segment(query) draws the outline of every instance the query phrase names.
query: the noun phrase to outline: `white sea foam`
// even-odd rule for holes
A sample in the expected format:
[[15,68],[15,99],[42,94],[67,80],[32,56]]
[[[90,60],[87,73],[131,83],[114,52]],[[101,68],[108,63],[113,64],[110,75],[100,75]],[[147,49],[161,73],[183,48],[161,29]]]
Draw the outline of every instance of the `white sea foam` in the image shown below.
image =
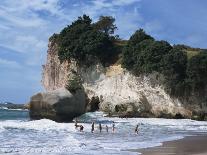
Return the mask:
[[0,107],[0,111],[2,108],[2,110],[15,111],[30,111],[27,109],[18,109],[16,108],[14,109],[6,107]]
[[[32,155],[41,154],[105,154],[138,154],[133,152],[127,151],[128,150],[158,146],[162,144],[162,142],[180,139],[187,135],[197,132],[207,132],[207,122],[203,122],[188,120],[181,120],[150,118],[133,118],[127,119],[103,117],[103,113],[97,112],[95,113],[89,113],[78,119],[84,127],[84,132],[80,132],[74,128],[74,123],[57,123],[53,121],[45,119],[33,121],[10,120],[0,121],[0,153],[21,154],[21,155],[28,154]],[[90,122],[95,120],[97,128],[97,123],[100,122],[103,124],[103,130],[100,134],[96,127],[95,133],[90,133],[91,124],[86,122]],[[140,131],[138,136],[134,132],[134,128],[136,124],[140,124]],[[111,132],[111,126],[112,122],[115,122],[116,128],[114,133]],[[109,133],[106,133],[105,128],[106,123],[109,127]]]
[[5,107],[0,107],[0,109],[1,109],[5,110],[9,108]]
[[7,107],[7,110],[16,111],[30,111],[27,109],[8,109]]

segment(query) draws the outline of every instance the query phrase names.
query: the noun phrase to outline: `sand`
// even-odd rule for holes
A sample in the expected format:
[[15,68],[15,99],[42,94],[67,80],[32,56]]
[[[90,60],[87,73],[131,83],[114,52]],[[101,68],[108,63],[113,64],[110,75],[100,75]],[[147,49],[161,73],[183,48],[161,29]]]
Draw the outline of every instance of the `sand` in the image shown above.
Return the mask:
[[144,155],[207,155],[207,135],[197,135],[199,136],[195,136],[185,137],[184,139],[168,142],[164,142],[162,146],[150,148],[138,150],[138,152],[140,152]]

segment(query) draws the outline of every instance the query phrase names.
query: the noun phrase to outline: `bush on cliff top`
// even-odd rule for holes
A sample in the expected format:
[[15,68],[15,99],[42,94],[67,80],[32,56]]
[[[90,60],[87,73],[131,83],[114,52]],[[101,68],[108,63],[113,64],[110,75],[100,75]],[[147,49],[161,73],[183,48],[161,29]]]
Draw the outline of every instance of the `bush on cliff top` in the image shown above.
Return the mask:
[[62,61],[67,60],[74,59],[79,63],[89,65],[96,63],[97,61],[101,61],[104,65],[108,62],[111,57],[112,59],[114,52],[115,54],[115,50],[113,42],[114,38],[115,37],[111,36],[116,28],[117,27],[113,24],[115,20],[115,19],[111,17],[107,17],[102,16],[98,22],[92,24],[92,21],[89,16],[83,15],[84,16],[80,17],[70,25],[63,29],[60,33],[58,37],[59,53],[59,59]]
[[[198,49],[192,49],[189,47],[181,45],[174,46],[172,47],[168,42],[164,41],[157,41],[153,38],[147,34],[141,29],[133,34],[130,38],[128,42],[123,51],[122,60],[122,66],[136,75],[145,74],[151,73],[155,71],[160,73],[164,75],[165,79],[164,81],[165,89],[169,94],[175,96],[180,97],[178,96],[188,95],[193,92],[196,92],[200,94],[205,94],[205,89],[207,85],[207,53],[199,49],[198,53],[194,52]],[[194,50],[193,55],[187,56],[187,51],[191,51]]]

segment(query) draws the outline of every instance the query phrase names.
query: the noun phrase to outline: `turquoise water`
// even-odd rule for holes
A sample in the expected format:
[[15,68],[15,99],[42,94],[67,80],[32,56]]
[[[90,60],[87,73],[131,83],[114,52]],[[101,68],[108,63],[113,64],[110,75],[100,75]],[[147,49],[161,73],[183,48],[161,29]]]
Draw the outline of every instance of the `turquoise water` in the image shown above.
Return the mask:
[[[91,155],[120,154],[125,155],[138,154],[127,150],[131,149],[135,149],[151,147],[160,145],[165,141],[180,139],[188,135],[205,134],[207,133],[207,122],[196,121],[185,119],[181,120],[153,118],[135,118],[125,119],[104,117],[104,113],[100,112],[88,113],[78,118],[78,123],[84,126],[84,132],[80,132],[74,127],[74,123],[57,123],[48,119],[36,120],[31,121],[28,115],[28,111],[22,110],[16,110],[0,109],[0,154],[19,155],[43,155],[47,154],[52,155],[59,155],[78,154]],[[95,132],[91,134],[91,122],[95,121]],[[138,135],[133,132],[137,124],[140,124],[139,130],[140,130]],[[102,123],[103,129],[101,134],[98,129],[98,123]],[[112,133],[112,123],[115,122],[115,133]],[[109,133],[106,132],[105,125],[108,125],[109,129]]]
[[28,110],[23,110],[19,109],[15,110],[14,108],[14,110],[10,110],[5,108],[1,108],[3,109],[0,109],[0,120],[29,120],[29,114]]

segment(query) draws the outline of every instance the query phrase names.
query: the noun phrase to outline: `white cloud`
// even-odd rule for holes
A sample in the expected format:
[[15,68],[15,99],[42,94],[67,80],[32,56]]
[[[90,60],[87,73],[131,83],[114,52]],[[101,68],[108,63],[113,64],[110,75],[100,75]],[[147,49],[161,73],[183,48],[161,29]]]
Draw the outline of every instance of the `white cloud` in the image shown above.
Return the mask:
[[133,3],[141,1],[142,0],[113,0],[112,3],[114,6],[123,6],[133,4]]
[[16,24],[18,25],[16,26],[29,27],[37,27],[43,25],[41,24],[45,24],[45,21],[38,15],[36,11],[43,11],[47,12],[51,15],[57,16],[63,18],[65,18],[65,16],[59,4],[60,0],[20,0],[16,1],[10,0],[2,0],[0,10],[1,8],[0,14],[1,18],[5,18],[4,19]]
[[[128,10],[125,12],[124,8],[141,0],[89,0],[73,1],[73,2],[66,0],[0,0],[0,23],[1,21],[0,30],[0,46],[10,49],[9,52],[16,52],[15,54],[23,55],[23,59],[9,60],[4,58],[0,58],[0,62],[1,72],[4,72],[4,82],[0,84],[3,88],[3,84],[9,93],[11,88],[13,90],[12,86],[24,88],[25,91],[32,91],[35,87],[36,91],[40,89],[41,71],[41,65],[45,63],[48,39],[53,33],[57,33],[65,26],[69,24],[79,16],[85,13],[91,17],[95,22],[100,15],[110,15],[115,17],[117,21],[117,25],[122,36],[127,37],[132,30],[139,26],[137,23],[141,20],[138,10]],[[13,82],[13,85],[8,83]],[[31,88],[27,87],[31,86]]]
[[124,6],[132,4],[136,2],[138,2],[141,0],[114,0],[110,1],[106,0],[93,0],[92,3],[93,3],[95,8],[97,9],[108,8],[112,8],[117,6],[121,7],[119,6]]
[[5,59],[0,58],[0,67],[3,68],[1,67],[6,68],[19,69],[21,68],[21,66],[18,62]]
[[[10,0],[2,0],[0,3],[0,20],[1,24],[0,29],[0,33],[5,35],[0,36],[0,45],[1,45],[10,49],[13,51],[19,52],[27,54],[27,58],[25,61],[27,65],[32,65],[41,66],[45,57],[46,53],[48,37],[54,32],[57,31],[58,25],[60,25],[65,17],[64,13],[59,4],[60,0],[20,0],[16,1]],[[43,14],[46,13],[46,15]]]
[[29,13],[29,10],[27,14],[23,14],[23,10],[17,10],[10,12],[6,7],[4,8],[5,7],[0,7],[0,17],[5,20],[3,22],[9,26],[16,27],[36,27],[41,26],[45,24],[43,20],[42,19],[37,17],[33,14]]
[[20,49],[20,51],[24,52],[35,51],[33,50],[37,51],[34,49],[45,49],[47,42],[42,40],[40,40],[33,36],[17,36],[15,39],[15,41],[13,45],[16,49]]

